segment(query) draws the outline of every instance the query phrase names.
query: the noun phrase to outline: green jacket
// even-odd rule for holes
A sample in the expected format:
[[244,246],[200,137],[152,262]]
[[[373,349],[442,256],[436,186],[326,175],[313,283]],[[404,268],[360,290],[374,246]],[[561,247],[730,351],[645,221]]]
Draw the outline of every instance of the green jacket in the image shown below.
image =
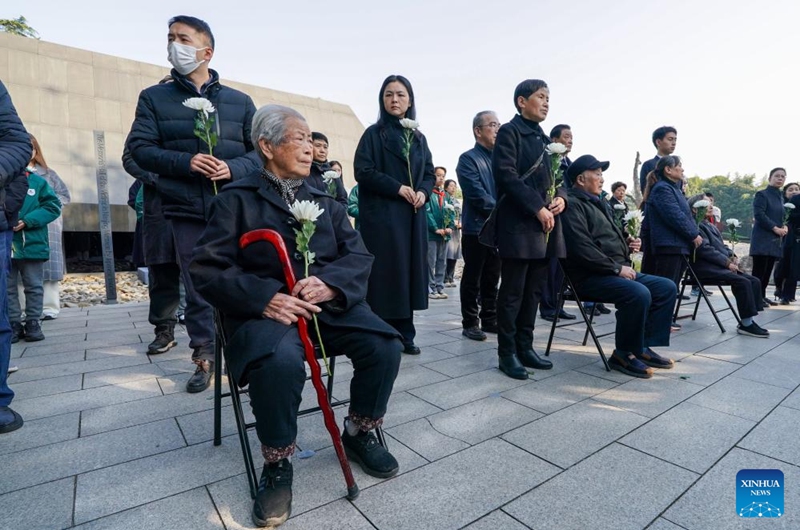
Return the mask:
[[449,241],[450,235],[443,236],[435,231],[448,228],[455,229],[455,219],[456,215],[455,208],[448,194],[435,188],[434,188],[426,205],[428,232],[428,241]]
[[28,181],[28,191],[19,213],[19,220],[25,223],[24,229],[14,233],[12,245],[12,258],[30,260],[48,260],[50,256],[49,242],[47,225],[59,217],[61,213],[61,203],[51,186],[41,177],[33,173],[29,173],[27,177]]
[[354,226],[356,230],[360,230],[359,213],[359,203],[358,199],[359,195],[358,190],[358,184],[356,184],[351,190],[348,196],[348,200],[347,211],[348,215],[353,218],[355,222]]

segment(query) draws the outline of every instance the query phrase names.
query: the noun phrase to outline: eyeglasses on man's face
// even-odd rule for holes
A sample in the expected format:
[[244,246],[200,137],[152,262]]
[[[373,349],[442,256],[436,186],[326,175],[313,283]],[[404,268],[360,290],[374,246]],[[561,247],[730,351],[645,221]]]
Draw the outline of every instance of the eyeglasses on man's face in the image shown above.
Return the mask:
[[502,125],[501,124],[497,122],[491,122],[477,126],[480,128],[484,128],[485,127],[494,129],[498,128]]

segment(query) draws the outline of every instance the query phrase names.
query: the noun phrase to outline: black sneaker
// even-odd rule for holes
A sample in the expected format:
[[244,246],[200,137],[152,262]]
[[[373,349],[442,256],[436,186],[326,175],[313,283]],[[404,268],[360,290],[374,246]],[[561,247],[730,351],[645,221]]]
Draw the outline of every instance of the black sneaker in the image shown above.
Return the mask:
[[278,462],[264,465],[252,511],[252,519],[257,527],[275,527],[280,525],[288,519],[291,513],[293,470],[291,462],[287,459],[283,459]]
[[768,330],[764,329],[759,326],[753,321],[749,326],[745,326],[739,325],[737,328],[737,333],[743,335],[755,337],[760,338],[769,338],[770,335]]
[[483,341],[487,340],[486,333],[482,331],[476,326],[473,327],[462,329],[462,335],[466,337],[471,340],[479,341]]
[[0,434],[11,432],[16,430],[22,427],[24,422],[21,416],[9,407],[3,405],[0,409]]
[[209,387],[214,370],[214,363],[209,361],[198,361],[196,371],[187,382],[186,389],[188,393],[198,393],[204,391]]
[[499,330],[498,326],[496,322],[490,322],[488,323],[483,323],[481,326],[481,330],[486,333],[498,334]]
[[410,355],[420,355],[421,351],[419,347],[418,347],[413,343],[404,343],[404,348],[402,351],[402,353]]
[[174,338],[174,324],[163,324],[156,326],[155,332],[155,340],[148,345],[148,354],[157,354],[164,353],[173,347],[177,345],[177,343]]
[[24,330],[24,340],[27,342],[33,342],[40,341],[46,339],[41,329],[40,321],[36,320],[28,320],[25,325]]
[[597,311],[598,311],[602,314],[606,315],[611,313],[611,310],[607,308],[606,307],[603,303],[597,303],[595,306]]
[[21,322],[11,322],[12,332],[11,343],[17,343],[21,339],[23,339],[25,335],[25,331],[23,326]]
[[388,478],[396,475],[399,469],[399,464],[393,455],[379,443],[375,435],[371,432],[360,431],[357,435],[351,436],[345,428],[341,438],[348,457],[360,465],[363,471],[370,476],[381,478]]

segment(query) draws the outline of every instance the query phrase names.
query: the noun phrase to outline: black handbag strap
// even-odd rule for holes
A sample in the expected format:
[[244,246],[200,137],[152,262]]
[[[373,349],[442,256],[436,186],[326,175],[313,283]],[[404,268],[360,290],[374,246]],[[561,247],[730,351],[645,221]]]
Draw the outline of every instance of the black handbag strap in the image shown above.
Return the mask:
[[[544,150],[538,158],[534,164],[522,175],[521,179],[524,181],[528,179],[540,166],[543,160],[544,154]],[[499,199],[495,208],[504,200],[507,195],[504,193]]]

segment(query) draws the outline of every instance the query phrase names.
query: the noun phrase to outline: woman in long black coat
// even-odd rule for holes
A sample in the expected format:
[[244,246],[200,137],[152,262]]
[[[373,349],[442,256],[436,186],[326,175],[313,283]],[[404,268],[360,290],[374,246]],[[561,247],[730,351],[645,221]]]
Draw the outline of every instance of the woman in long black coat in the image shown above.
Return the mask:
[[795,300],[798,279],[800,278],[800,183],[789,183],[783,187],[783,194],[785,203],[791,203],[796,207],[789,213],[787,226],[788,232],[783,241],[782,255],[775,272],[776,298],[780,299],[780,305],[788,305]]
[[[499,129],[492,157],[493,174],[500,198],[497,204],[497,237],[499,254],[502,261],[501,283],[498,295],[498,346],[499,368],[511,378],[528,379],[527,368],[550,369],[553,363],[538,357],[533,348],[533,332],[541,293],[546,283],[549,258],[564,258],[566,254],[559,216],[566,206],[566,191],[558,185],[555,198],[550,203],[547,193],[553,181],[550,156],[544,152],[550,140],[539,125],[547,116],[549,105],[549,91],[545,82],[540,80],[525,80],[515,89],[514,102],[519,114]],[[538,168],[529,176],[523,178],[538,162]]]
[[769,174],[768,185],[765,189],[756,193],[753,201],[754,221],[751,237],[750,255],[753,259],[752,274],[761,281],[764,307],[777,304],[766,297],[766,291],[775,262],[781,257],[781,237],[785,236],[788,231],[783,222],[784,218],[783,195],[781,190],[786,178],[786,171],[782,168],[775,168]]
[[413,130],[410,154],[410,170],[404,150],[406,130],[399,121],[404,118],[414,120],[416,116],[413,90],[409,81],[401,75],[391,75],[384,80],[379,93],[380,115],[378,122],[366,129],[358,145],[354,159],[355,178],[359,186],[359,218],[361,235],[367,248],[375,257],[367,293],[367,300],[374,312],[400,332],[403,337],[404,353],[419,354],[419,348],[414,345],[415,331],[412,311],[428,309],[427,224],[424,205],[434,185],[435,178],[431,155],[425,136],[417,130]]

